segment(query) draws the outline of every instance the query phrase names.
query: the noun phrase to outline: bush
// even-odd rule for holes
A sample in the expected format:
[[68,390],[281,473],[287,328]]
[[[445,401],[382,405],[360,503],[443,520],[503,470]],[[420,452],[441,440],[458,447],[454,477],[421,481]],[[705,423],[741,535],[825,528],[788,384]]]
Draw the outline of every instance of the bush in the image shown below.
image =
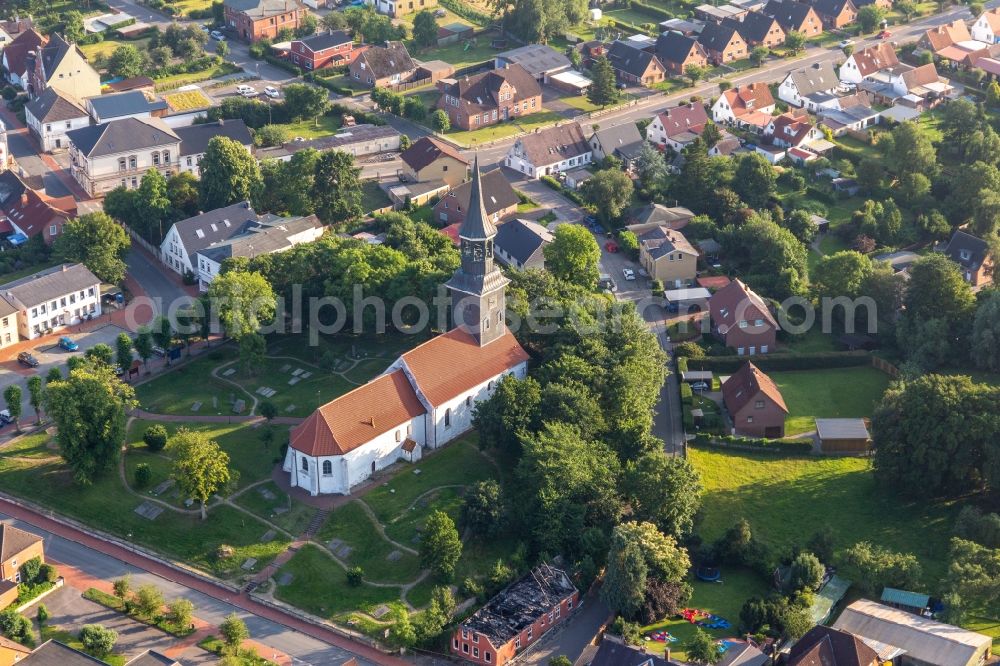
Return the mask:
[[118,639],[118,635],[116,631],[104,627],[100,625],[86,625],[80,630],[79,638],[84,648],[89,652],[97,656],[102,657],[111,653]]
[[39,604],[37,608],[37,613],[36,618],[38,623],[40,627],[44,626],[50,617],[50,614],[45,604]]
[[680,392],[682,404],[687,405],[691,405],[693,401],[693,391],[690,385],[686,382],[682,382],[680,385]]
[[152,452],[158,452],[165,448],[168,437],[167,432],[164,425],[156,424],[148,427],[143,436],[143,440],[147,447]]
[[683,360],[686,369],[689,357],[691,359],[702,359],[707,356],[703,348],[695,342],[684,342],[678,344],[673,347],[674,354],[678,357],[678,368]]
[[36,582],[38,580],[41,568],[42,562],[40,557],[35,557],[28,560],[21,565],[19,569],[21,581],[28,584]]
[[691,443],[698,446],[721,448],[749,448],[769,452],[778,452],[801,455],[806,455],[812,452],[812,441],[808,439],[784,439],[776,440],[727,435],[723,436],[715,436],[705,433],[696,433]]
[[474,597],[477,598],[484,594],[484,589],[483,585],[473,578],[467,577],[462,582],[459,589],[461,595],[466,598]]
[[364,573],[362,567],[358,566],[355,566],[348,569],[346,574],[348,584],[355,586],[360,586],[363,582]]
[[[678,356],[677,361],[678,371],[683,373],[689,371],[689,362],[687,356]],[[695,343],[684,343],[687,344],[694,344],[697,346]],[[704,357],[704,353],[702,356]]]
[[43,582],[54,583],[58,578],[58,573],[56,569],[53,565],[46,563],[41,565],[39,572],[38,580]]
[[134,470],[134,483],[136,488],[143,489],[149,485],[152,477],[152,471],[150,467],[147,463],[139,463]]

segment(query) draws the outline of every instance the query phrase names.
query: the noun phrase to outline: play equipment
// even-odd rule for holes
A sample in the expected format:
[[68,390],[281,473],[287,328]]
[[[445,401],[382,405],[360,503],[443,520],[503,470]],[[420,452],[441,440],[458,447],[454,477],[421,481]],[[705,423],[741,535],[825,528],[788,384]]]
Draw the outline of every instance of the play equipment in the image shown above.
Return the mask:
[[718,568],[710,567],[703,567],[696,570],[696,577],[700,580],[707,582],[715,582],[720,580],[721,572]]
[[717,629],[715,630],[727,629],[731,627],[731,623],[724,618],[699,609],[686,608],[681,612],[681,616],[687,621],[707,629]]
[[662,631],[654,631],[647,636],[647,640],[652,640],[664,643],[672,643],[677,642],[677,638],[673,636],[668,632]]

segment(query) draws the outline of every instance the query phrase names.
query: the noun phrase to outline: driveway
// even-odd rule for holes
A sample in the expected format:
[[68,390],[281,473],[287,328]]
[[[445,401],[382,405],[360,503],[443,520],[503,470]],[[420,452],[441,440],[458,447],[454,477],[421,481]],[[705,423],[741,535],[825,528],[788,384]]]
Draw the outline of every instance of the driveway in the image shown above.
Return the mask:
[[73,194],[60,179],[56,173],[49,168],[38,154],[36,145],[30,137],[26,129],[19,130],[8,127],[8,146],[10,154],[14,158],[24,174],[30,177],[40,178],[46,192],[49,196],[56,197],[68,196]]
[[128,276],[135,282],[146,297],[150,299],[150,303],[154,315],[170,312],[172,307],[176,309],[180,305],[191,301],[191,295],[181,283],[179,277],[145,251],[134,246],[128,252],[126,259]]

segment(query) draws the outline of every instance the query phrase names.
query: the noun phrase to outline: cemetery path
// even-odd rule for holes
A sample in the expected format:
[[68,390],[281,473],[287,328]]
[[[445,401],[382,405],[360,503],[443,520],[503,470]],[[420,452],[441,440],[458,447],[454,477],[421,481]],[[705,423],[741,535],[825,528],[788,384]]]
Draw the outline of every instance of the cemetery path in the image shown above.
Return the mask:
[[399,543],[390,538],[386,533],[384,527],[378,519],[376,515],[369,505],[363,499],[356,499],[357,502],[375,526],[377,532],[383,539],[397,548],[413,555],[419,555],[419,553],[414,549]]

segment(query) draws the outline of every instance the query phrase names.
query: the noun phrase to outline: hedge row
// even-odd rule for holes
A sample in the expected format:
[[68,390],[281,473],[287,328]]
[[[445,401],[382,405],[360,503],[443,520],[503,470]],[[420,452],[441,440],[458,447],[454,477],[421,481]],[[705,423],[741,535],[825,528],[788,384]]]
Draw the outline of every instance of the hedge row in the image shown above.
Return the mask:
[[578,192],[564,187],[555,177],[545,175],[540,177],[540,180],[549,187],[567,197],[579,206],[583,207],[587,205],[586,202]]
[[489,27],[492,23],[492,17],[485,13],[474,10],[459,0],[440,0],[440,5],[446,8],[460,17],[467,19],[485,27]]
[[303,74],[303,69],[283,59],[275,57],[269,54],[265,54],[261,57],[264,61],[274,66],[284,70],[294,75],[299,76]]
[[691,405],[693,401],[693,390],[688,382],[680,382],[680,392],[682,404]]
[[670,12],[659,7],[653,6],[637,0],[632,0],[631,4],[631,8],[641,13],[649,14],[652,17],[661,19],[659,21],[673,19],[674,15]]
[[688,363],[688,357],[680,357],[677,359],[677,363],[678,371],[681,373],[687,372],[689,368]]
[[[797,354],[787,353],[767,355],[757,355],[753,357],[754,364],[764,371],[803,370],[865,366],[871,364],[871,354],[866,351],[848,351],[846,352],[820,352],[805,354]],[[688,365],[694,370],[709,370],[720,373],[732,373],[739,369],[748,359],[747,357],[733,356],[710,356],[702,359],[690,359]]]
[[733,448],[748,449],[772,452],[780,452],[802,454],[810,454],[813,447],[812,441],[805,439],[762,439],[729,435],[721,436],[713,436],[698,432],[690,442],[695,445],[719,448]]

